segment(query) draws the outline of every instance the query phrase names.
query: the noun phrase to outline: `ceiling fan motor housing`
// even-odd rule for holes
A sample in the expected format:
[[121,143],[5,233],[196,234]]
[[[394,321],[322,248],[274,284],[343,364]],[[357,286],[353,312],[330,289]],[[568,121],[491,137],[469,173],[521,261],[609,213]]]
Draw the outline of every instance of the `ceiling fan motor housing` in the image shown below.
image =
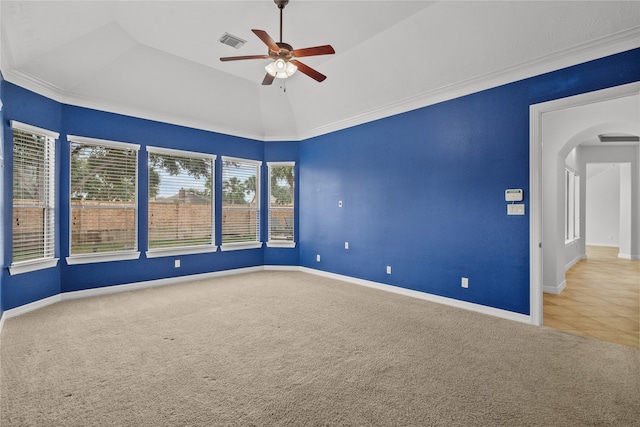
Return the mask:
[[292,46],[286,43],[282,42],[276,42],[276,43],[280,49],[278,52],[274,51],[270,49],[269,55],[275,59],[280,58],[284,59],[286,61],[290,60],[292,57],[292,51],[294,50]]

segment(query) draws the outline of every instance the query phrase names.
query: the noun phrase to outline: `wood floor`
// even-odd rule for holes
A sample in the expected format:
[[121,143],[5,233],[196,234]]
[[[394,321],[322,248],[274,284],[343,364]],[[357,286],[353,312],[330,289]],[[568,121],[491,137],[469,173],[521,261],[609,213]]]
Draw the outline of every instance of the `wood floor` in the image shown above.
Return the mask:
[[566,272],[566,288],[558,295],[545,293],[543,297],[544,325],[571,333],[587,336],[640,349],[640,261],[617,258],[618,248],[587,246],[587,258],[580,261]]

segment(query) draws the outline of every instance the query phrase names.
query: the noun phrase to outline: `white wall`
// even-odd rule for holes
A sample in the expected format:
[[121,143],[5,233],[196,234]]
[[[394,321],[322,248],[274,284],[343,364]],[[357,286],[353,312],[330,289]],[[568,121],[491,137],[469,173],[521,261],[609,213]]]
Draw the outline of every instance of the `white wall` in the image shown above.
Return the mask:
[[[630,259],[640,259],[640,147],[636,144],[632,145],[584,146],[580,150],[580,168],[586,170],[588,164],[597,163],[616,163],[618,172],[618,185],[612,188],[612,192],[618,190],[618,219],[611,219],[619,225],[618,237],[619,257]],[[587,189],[583,189],[586,198]]]
[[[620,166],[620,233],[619,252],[618,256],[621,258],[632,259],[632,244],[631,231],[633,222],[631,216],[632,194],[631,175],[631,163],[622,163]],[[638,161],[640,164],[640,150],[639,148]]]
[[620,164],[606,164],[606,169],[601,169],[599,164],[586,164],[587,181],[586,186],[586,210],[585,214],[586,224],[586,245],[619,247],[620,243]]

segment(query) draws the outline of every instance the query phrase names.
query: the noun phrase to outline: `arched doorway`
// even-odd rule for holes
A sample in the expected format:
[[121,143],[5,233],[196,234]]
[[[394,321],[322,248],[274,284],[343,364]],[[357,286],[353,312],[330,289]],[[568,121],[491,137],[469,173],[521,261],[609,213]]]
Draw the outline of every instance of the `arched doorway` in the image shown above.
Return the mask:
[[[531,323],[538,325],[543,324],[543,290],[561,292],[565,278],[565,264],[563,259],[565,242],[560,228],[563,224],[564,208],[564,193],[560,184],[563,180],[565,168],[565,158],[578,145],[601,134],[620,133],[640,135],[640,102],[640,82],[530,106],[530,205],[530,303]],[[631,174],[632,189],[631,212],[634,223],[631,228],[631,257],[640,257],[640,177],[639,170],[640,152],[637,148]],[[624,104],[623,108],[611,108],[619,104]],[[584,240],[581,244],[584,249]]]

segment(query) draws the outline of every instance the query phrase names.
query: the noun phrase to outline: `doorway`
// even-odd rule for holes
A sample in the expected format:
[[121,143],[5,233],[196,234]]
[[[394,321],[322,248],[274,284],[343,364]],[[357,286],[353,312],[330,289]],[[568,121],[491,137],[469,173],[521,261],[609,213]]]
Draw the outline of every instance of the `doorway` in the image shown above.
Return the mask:
[[[638,108],[640,96],[640,82],[530,106],[530,267],[530,310],[531,324],[543,325],[543,291],[559,295],[566,286],[565,264],[565,236],[561,230],[564,226],[564,209],[560,209],[565,198],[560,185],[564,178],[565,158],[577,145],[608,134],[640,135],[640,124],[637,119],[640,115]],[[640,177],[638,170],[640,151],[636,145],[630,150],[634,153],[631,158],[632,166],[631,177],[632,189],[631,212],[632,221],[630,237],[631,242],[630,255],[632,259],[640,259],[640,214]],[[583,238],[579,243],[580,253],[586,256],[586,243]],[[585,223],[581,220],[581,236],[585,231]],[[623,105],[623,109],[611,108],[617,104]]]

